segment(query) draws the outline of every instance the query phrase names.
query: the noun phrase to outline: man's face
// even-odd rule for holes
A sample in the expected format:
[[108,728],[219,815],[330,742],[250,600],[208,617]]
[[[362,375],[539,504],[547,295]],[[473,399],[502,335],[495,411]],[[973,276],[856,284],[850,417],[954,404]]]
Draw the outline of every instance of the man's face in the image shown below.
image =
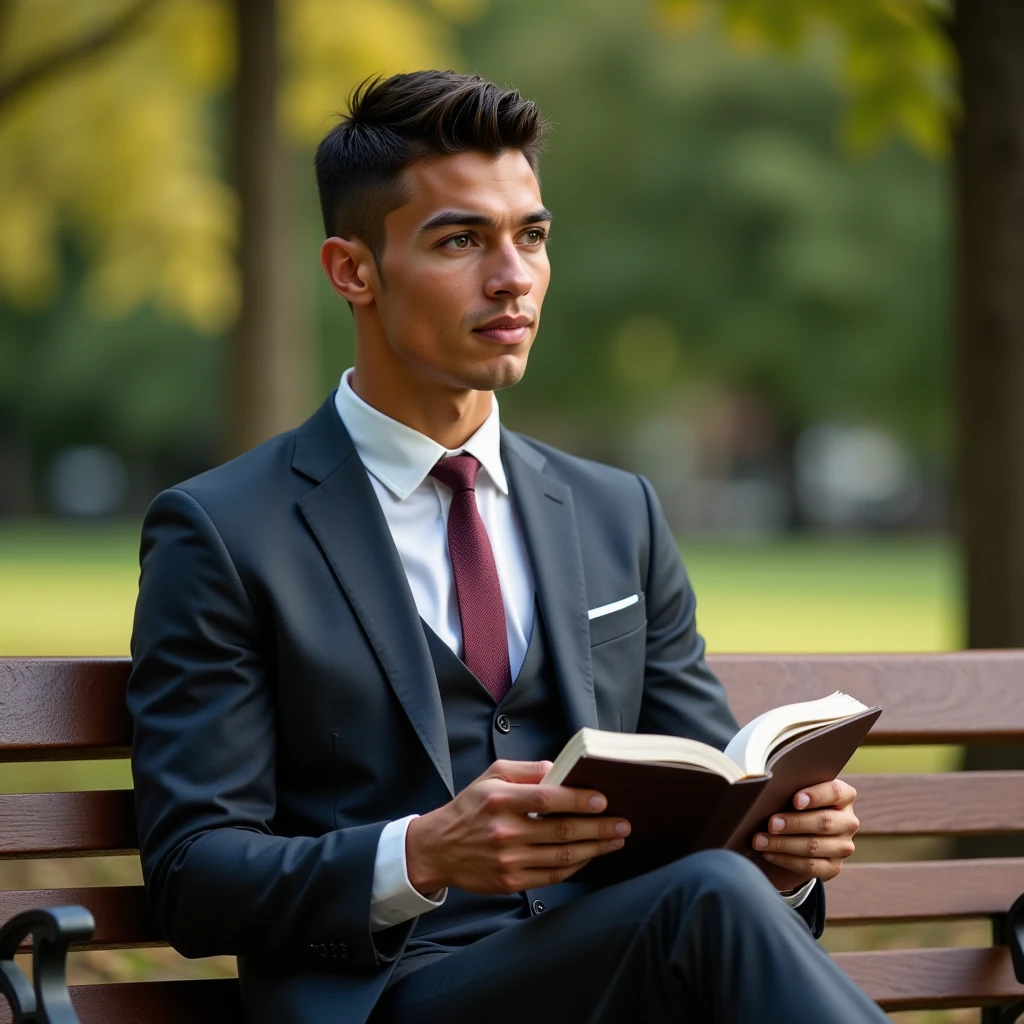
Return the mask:
[[522,152],[510,150],[497,157],[471,152],[417,161],[406,172],[409,201],[385,217],[385,245],[381,265],[384,286],[378,290],[376,303],[384,335],[395,356],[429,378],[462,389],[489,391],[512,386],[522,377],[539,323],[540,311],[551,273],[545,245],[551,217],[542,205],[537,178]]

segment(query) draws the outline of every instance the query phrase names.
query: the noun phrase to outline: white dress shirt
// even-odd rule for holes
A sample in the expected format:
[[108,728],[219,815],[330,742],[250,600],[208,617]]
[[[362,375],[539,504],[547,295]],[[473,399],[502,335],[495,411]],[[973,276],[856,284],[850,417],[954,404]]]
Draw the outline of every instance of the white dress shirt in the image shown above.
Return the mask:
[[[476,483],[476,503],[491,544],[501,588],[506,622],[511,677],[514,681],[524,660],[533,626],[535,588],[522,531],[514,511],[501,458],[498,404],[495,398],[487,420],[460,449],[449,450],[423,434],[391,418],[364,402],[350,387],[351,368],[343,373],[335,398],[336,409],[369,476],[399,554],[419,615],[456,654],[461,656],[462,638],[457,596],[447,542],[447,521],[452,492],[428,473],[439,459],[468,452],[482,464]],[[388,823],[381,834],[376,855],[371,895],[371,932],[394,926],[443,904],[447,889],[425,898],[409,882],[406,860],[406,832],[414,815]],[[787,899],[794,907],[804,900],[812,883]]]
[[[447,540],[447,521],[452,491],[428,473],[438,460],[465,452],[474,456],[482,465],[475,485],[477,505],[491,544],[501,588],[506,622],[511,679],[515,680],[524,659],[532,631],[535,595],[534,583],[523,536],[514,511],[501,458],[498,406],[495,399],[488,418],[462,448],[449,450],[423,434],[387,416],[363,401],[350,387],[351,369],[343,373],[335,398],[336,409],[366,469],[392,535],[421,618],[460,657],[462,650],[461,620]],[[405,847],[406,830],[414,815],[389,823],[381,834],[376,857],[371,899],[371,930],[393,926],[442,904],[445,890],[428,899],[416,891],[408,881]]]

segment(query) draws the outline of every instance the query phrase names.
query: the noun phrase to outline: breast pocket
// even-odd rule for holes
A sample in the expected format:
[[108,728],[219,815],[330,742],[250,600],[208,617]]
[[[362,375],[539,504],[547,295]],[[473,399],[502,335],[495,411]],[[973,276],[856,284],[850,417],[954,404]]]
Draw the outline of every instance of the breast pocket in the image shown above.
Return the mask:
[[646,611],[644,595],[640,593],[637,600],[628,606],[596,616],[590,620],[591,653],[599,724],[602,729],[621,731],[635,731],[642,699],[646,651]]
[[635,596],[636,600],[625,606],[606,611],[602,608],[614,608],[614,604],[622,604],[622,602],[615,602],[592,611],[590,621],[590,641],[592,647],[613,640],[645,625],[646,621],[645,595],[641,592]]

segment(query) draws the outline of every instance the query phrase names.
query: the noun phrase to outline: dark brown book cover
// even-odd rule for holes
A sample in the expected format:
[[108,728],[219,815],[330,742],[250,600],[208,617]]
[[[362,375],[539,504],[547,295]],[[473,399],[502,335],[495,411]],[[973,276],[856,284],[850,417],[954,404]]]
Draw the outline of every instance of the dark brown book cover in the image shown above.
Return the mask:
[[588,757],[580,758],[562,785],[598,790],[608,798],[607,815],[626,817],[633,827],[623,849],[595,859],[575,876],[577,880],[604,883],[621,880],[666,864],[696,850],[725,846],[747,854],[752,838],[775,812],[793,809],[791,799],[800,789],[837,777],[882,711],[874,707],[854,717],[822,727],[790,743],[770,759],[766,775],[731,783],[716,773],[690,765],[659,762],[640,763]]

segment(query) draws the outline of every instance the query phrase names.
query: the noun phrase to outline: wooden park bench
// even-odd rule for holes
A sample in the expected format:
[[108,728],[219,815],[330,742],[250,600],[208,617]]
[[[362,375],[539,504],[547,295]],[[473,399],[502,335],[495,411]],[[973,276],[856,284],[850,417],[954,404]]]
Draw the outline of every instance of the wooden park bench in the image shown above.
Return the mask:
[[[986,1023],[1012,1024],[1024,1008],[1024,858],[856,864],[856,858],[827,889],[829,926],[981,918],[992,921],[994,941],[982,947],[879,950],[836,954],[838,964],[887,1011],[981,1005]],[[824,696],[838,688],[885,709],[869,740],[874,744],[979,744],[1024,741],[1024,652],[970,652],[919,656],[726,656],[711,659],[741,723],[774,705]],[[63,969],[64,949],[115,949],[162,945],[161,936],[147,916],[141,887],[112,887],[0,892],[0,985],[29,1011],[34,996],[11,960],[20,939],[35,934],[34,952],[49,999],[49,1013],[23,1018],[43,1024],[229,1024],[242,1018],[234,979],[102,984],[71,987],[74,1015],[69,1015]],[[123,701],[128,660],[0,659],[0,761],[85,760],[128,756],[132,729]],[[862,837],[1024,834],[1024,772],[973,772],[964,774],[845,775],[857,788]],[[96,856],[135,852],[137,844],[131,791],[0,795],[0,859]],[[74,908],[28,915],[14,928],[9,920],[31,909],[69,906],[87,907],[93,919]],[[0,999],[0,1024],[14,1019]]]

